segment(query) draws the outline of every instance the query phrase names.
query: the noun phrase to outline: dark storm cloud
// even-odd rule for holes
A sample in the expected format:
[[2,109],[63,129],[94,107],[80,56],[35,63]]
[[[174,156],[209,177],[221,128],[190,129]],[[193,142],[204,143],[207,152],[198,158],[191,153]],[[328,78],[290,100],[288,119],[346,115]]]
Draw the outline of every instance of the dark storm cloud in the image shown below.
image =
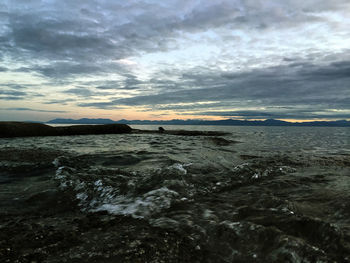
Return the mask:
[[149,83],[150,82],[145,82],[138,79],[138,77],[133,74],[127,73],[122,73],[119,75],[122,79],[118,81],[101,81],[96,83],[92,82],[88,82],[84,83],[84,85],[89,86],[94,86],[96,89],[101,90],[142,90],[144,85]]
[[300,119],[298,120],[307,119],[317,119],[321,118],[332,119],[336,118],[339,119],[346,119],[350,118],[350,110],[348,114],[344,113],[320,110],[320,112],[313,112],[317,109],[313,109],[312,111],[299,110],[295,110],[289,111],[276,111],[274,112],[270,110],[262,111],[205,111],[188,114],[183,112],[183,115],[195,115],[214,116],[235,118],[246,119],[267,119],[271,118],[276,119]]
[[8,51],[17,50],[24,60],[27,57],[36,57],[36,59],[61,59],[68,60],[73,58],[77,61],[89,58],[92,59],[102,56],[107,56],[109,52],[113,47],[108,37],[105,37],[98,34],[99,27],[94,23],[78,16],[74,18],[69,9],[61,9],[61,13],[56,12],[59,10],[54,10],[54,6],[42,4],[37,6],[39,8],[25,13],[15,9],[9,17],[9,28],[11,29],[7,34],[7,38],[12,45],[9,44]]
[[114,94],[113,92],[109,92],[93,91],[90,89],[86,87],[78,87],[70,89],[69,89],[62,92],[63,94],[67,94],[74,95],[81,97],[84,97],[89,98],[87,97],[102,96],[112,95]]
[[62,78],[80,74],[97,74],[97,73],[102,71],[101,67],[97,65],[85,64],[79,64],[67,62],[63,63],[54,63],[50,65],[46,66],[35,67],[31,68],[31,71],[34,71],[39,73],[47,77],[54,78]]
[[19,85],[21,84],[5,83],[7,84],[0,84],[0,86],[5,86],[12,89],[17,90],[21,90],[26,89],[26,86],[33,86],[31,85],[27,85],[29,84],[23,85],[24,84]]
[[[3,41],[8,41],[2,48],[7,54],[17,60],[27,60],[31,58],[40,59],[45,61],[56,60],[67,63],[71,61],[88,64],[79,66],[91,67],[90,63],[100,62],[105,59],[111,59],[115,60],[138,54],[142,52],[152,52],[166,49],[164,34],[170,32],[162,19],[150,12],[153,5],[143,5],[141,9],[137,10],[142,5],[136,3],[130,7],[117,4],[111,6],[112,10],[108,9],[111,4],[92,1],[84,1],[84,3],[72,3],[68,1],[54,1],[50,3],[34,4],[32,9],[23,11],[20,4],[9,12],[7,22],[3,23],[10,30],[3,32]],[[52,70],[39,67],[32,69],[52,77]],[[71,74],[71,70],[64,70],[59,63],[51,66],[62,73]],[[135,15],[129,17],[123,13],[135,9]],[[74,73],[86,73],[86,69],[81,72],[72,68]],[[102,5],[100,10],[96,10],[97,5]],[[95,67],[95,72],[104,69]],[[146,10],[142,10],[144,6]]]
[[0,99],[5,101],[7,100],[11,101],[16,100],[29,99],[37,97],[42,97],[45,96],[41,94],[36,92],[30,92],[26,86],[30,87],[34,87],[36,85],[27,85],[13,84],[5,83],[7,84],[0,85]]
[[0,110],[18,111],[32,111],[37,112],[54,113],[65,113],[68,111],[63,111],[47,110],[38,109],[26,108],[22,108],[18,107],[20,108],[1,108]]
[[24,98],[22,97],[8,96],[0,96],[0,100],[9,101],[14,101],[21,100]]
[[144,83],[141,81],[135,76],[131,74],[124,74],[125,79],[124,82],[124,88],[129,89],[137,89],[140,87],[138,86]]
[[[244,108],[285,106],[302,110],[292,116],[322,115],[325,109],[349,109],[350,90],[349,85],[350,63],[346,56],[342,57],[343,48],[339,47],[340,53],[331,58],[331,50],[323,54],[322,40],[316,33],[311,44],[305,42],[306,47],[295,47],[295,53],[303,53],[304,59],[295,57],[284,49],[273,51],[282,44],[277,41],[280,30],[287,29],[291,38],[297,37],[301,46],[312,32],[303,30],[312,26],[331,39],[335,37],[346,40],[349,35],[343,31],[337,31],[345,21],[341,21],[342,15],[336,16],[336,12],[341,12],[350,6],[348,0],[323,1],[319,0],[270,0],[262,1],[250,0],[190,1],[186,0],[154,1],[54,0],[47,1],[35,0],[4,0],[0,5],[0,58],[4,65],[0,65],[1,74],[21,74],[45,81],[37,86],[8,86],[0,92],[0,100],[18,100],[39,96],[37,88],[54,89],[52,94],[69,95],[70,99],[43,99],[44,104],[64,104],[75,101],[77,106],[107,109],[126,106],[139,106],[152,110],[189,111],[193,113],[230,114],[233,108],[241,108],[240,117],[277,117],[281,109],[266,111],[243,111]],[[203,56],[212,51],[204,47],[215,46],[220,51],[210,58],[214,61],[186,58],[180,63],[168,51],[184,49],[187,43],[195,46],[201,44],[204,48]],[[141,59],[140,76],[131,70],[130,57]],[[237,68],[248,68],[245,72],[228,72],[237,60],[250,60],[247,64],[237,61]],[[254,41],[262,41],[261,52],[247,49],[254,46]],[[263,49],[270,49],[279,62],[265,54]],[[246,46],[240,47],[236,39],[246,39]],[[257,39],[269,32],[272,39]],[[168,65],[157,62],[160,56],[160,60],[169,60]],[[157,53],[154,62],[147,55]],[[88,82],[95,77],[106,80]],[[305,57],[316,63],[305,63]],[[231,39],[227,47],[223,39]],[[278,67],[265,66],[280,63]],[[111,75],[117,79],[110,82]],[[173,60],[180,65],[171,65]],[[239,37],[233,34],[241,31]],[[148,75],[143,70],[153,72]],[[231,55],[226,58],[225,51]],[[228,60],[223,64],[221,58]],[[79,102],[83,98],[89,101]],[[188,62],[192,66],[184,66]],[[307,110],[311,104],[312,110]]]
[[[208,72],[205,74],[183,74],[184,81],[194,86],[190,89],[169,92],[165,90],[157,94],[114,100],[114,104],[131,106],[172,104],[181,103],[194,103],[212,101],[220,101],[224,107],[231,101],[233,106],[248,106],[252,107],[261,106],[276,106],[285,105],[289,106],[306,105],[320,105],[332,108],[350,108],[349,104],[350,98],[350,80],[349,61],[343,61],[321,66],[305,63],[301,64],[297,67],[291,66],[284,66],[255,70],[243,73],[236,73]],[[191,105],[186,109],[191,110]]]
[[[137,56],[143,53],[165,51],[176,47],[175,39],[182,32],[203,32],[212,28],[227,27],[240,27],[245,26],[255,28],[273,26],[277,23],[281,26],[290,26],[315,19],[314,13],[342,8],[346,1],[333,1],[329,3],[322,1],[257,1],[204,1],[190,2],[181,0],[161,3],[153,1],[116,2],[112,1],[72,1],[64,0],[47,2],[41,1],[19,2],[6,1],[1,8],[3,30],[0,33],[0,38],[3,43],[1,48],[5,54],[17,61],[21,60],[27,63],[32,59],[50,62],[48,67],[35,67],[31,69],[49,77],[62,77],[66,75],[105,72],[109,66],[102,63],[106,59],[116,60],[131,56]],[[69,66],[64,64],[73,62],[77,64]],[[53,63],[49,61],[60,61],[64,63]]]
[[12,71],[17,72],[26,72],[39,74],[44,77],[52,81],[52,83],[65,82],[68,84],[74,82],[74,78],[79,75],[98,76],[102,74],[107,74],[115,72],[120,72],[120,74],[124,74],[125,70],[118,64],[114,63],[100,62],[102,63],[94,62],[79,63],[75,61],[65,61],[63,62],[50,62],[49,64],[45,63],[45,65],[32,65],[25,67],[21,67]]
[[341,80],[345,78],[346,79],[350,78],[350,61],[342,61],[338,62],[335,62],[327,66],[321,67],[313,65],[306,65],[310,67],[307,71],[301,72],[299,73],[303,76],[308,77],[312,79],[321,79],[324,81],[333,81],[337,79]]
[[98,33],[91,30],[92,29],[98,29],[95,23],[82,19],[83,20],[78,21],[69,20],[72,18],[66,18],[66,20],[56,20],[60,18],[51,17],[51,18],[46,16],[40,17],[32,15],[13,15],[11,18],[12,38],[18,47],[36,52],[45,53],[50,56],[61,55],[70,55],[69,52],[77,52],[77,55],[81,55],[81,51],[93,51],[104,54],[105,50],[111,49],[113,46],[109,39],[99,37]]
[[62,92],[66,94],[71,94],[84,97],[89,97],[94,95],[94,93],[88,89],[86,88],[71,88],[73,89],[69,89]]
[[79,85],[87,87],[92,87],[98,90],[129,90],[138,89],[145,83],[142,81],[138,80],[137,76],[134,75],[129,73],[122,73],[120,74],[119,75],[120,80],[105,80],[89,81],[85,81],[77,82]]
[[118,106],[113,102],[93,102],[91,103],[79,103],[78,106],[83,107],[95,108],[100,109],[111,109],[124,108],[119,106]]
[[69,101],[70,102],[76,101],[73,99],[56,99],[58,100],[53,100],[42,102],[45,104],[54,104],[67,105]]
[[106,85],[96,86],[95,88],[99,90],[109,90],[118,89],[119,87],[119,85],[115,85],[116,84],[112,85]]
[[[187,72],[173,72],[173,74],[181,76],[176,84],[180,87],[175,89],[160,85],[158,79],[152,79],[147,85],[159,87],[153,90],[156,94],[138,96],[101,102],[81,103],[77,106],[109,109],[122,106],[136,106],[147,107],[146,111],[159,110],[174,110],[178,112],[190,112],[187,114],[220,116],[224,117],[239,116],[246,118],[318,118],[336,117],[347,118],[347,114],[332,112],[325,112],[325,109],[350,109],[350,78],[350,61],[342,61],[326,64],[322,66],[303,62],[276,67],[255,70],[240,73],[216,72],[208,70],[204,73],[195,69]],[[230,111],[224,110],[231,107],[238,108],[267,107],[266,111]],[[85,93],[83,89],[72,90],[77,93]],[[211,112],[205,109],[212,109]]]
[[25,96],[28,94],[25,92],[13,90],[0,90],[0,95],[4,95],[17,96]]
[[267,112],[257,111],[205,111],[207,112],[202,112],[196,113],[196,115],[200,115],[219,116],[225,117],[229,116],[233,116],[252,117],[260,117],[258,118],[265,117],[273,117],[275,114]]
[[219,102],[215,102],[211,103],[205,103],[203,104],[199,103],[181,104],[177,104],[161,105],[156,107],[157,109],[162,110],[169,110],[184,111],[188,111],[190,108],[191,110],[198,109],[206,109],[214,107],[214,108],[218,107],[229,106],[233,106],[229,103]]

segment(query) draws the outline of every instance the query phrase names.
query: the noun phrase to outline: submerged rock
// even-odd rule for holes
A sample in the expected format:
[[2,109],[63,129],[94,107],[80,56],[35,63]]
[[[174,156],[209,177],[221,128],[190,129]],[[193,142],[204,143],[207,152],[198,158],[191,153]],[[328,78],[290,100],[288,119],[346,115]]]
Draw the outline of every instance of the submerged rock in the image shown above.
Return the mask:
[[163,127],[160,127],[159,127],[158,131],[152,130],[145,130],[133,129],[132,131],[133,133],[142,134],[159,134],[159,133],[171,135],[186,136],[221,136],[231,134],[227,132],[215,131],[201,131],[181,130],[166,130],[163,128],[163,130],[159,129]]
[[212,137],[210,138],[212,143],[218,146],[227,146],[234,143],[238,143],[237,141],[233,141],[218,137]]
[[51,127],[51,126],[39,123],[12,122],[0,122],[0,138],[13,137],[21,137],[44,136],[55,136],[78,135],[105,134],[111,134],[130,133],[132,130],[128,125],[124,124],[117,124],[95,125],[81,125],[62,127]]

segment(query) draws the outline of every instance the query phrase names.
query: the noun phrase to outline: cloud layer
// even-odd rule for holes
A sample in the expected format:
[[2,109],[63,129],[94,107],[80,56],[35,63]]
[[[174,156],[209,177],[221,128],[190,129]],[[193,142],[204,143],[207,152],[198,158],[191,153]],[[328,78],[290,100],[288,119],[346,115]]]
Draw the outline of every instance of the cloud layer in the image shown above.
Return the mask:
[[4,0],[0,5],[0,100],[18,109],[31,109],[40,107],[43,112],[67,113],[65,107],[80,109],[94,109],[99,112],[138,111],[148,115],[174,116],[185,117],[190,115],[202,118],[206,116],[259,119],[274,118],[296,119],[349,118],[350,80],[350,30],[350,20],[347,15],[350,11],[350,3],[346,0],[323,1],[319,0],[287,0],[243,1],[239,0],[193,1],[161,1],[49,0]]

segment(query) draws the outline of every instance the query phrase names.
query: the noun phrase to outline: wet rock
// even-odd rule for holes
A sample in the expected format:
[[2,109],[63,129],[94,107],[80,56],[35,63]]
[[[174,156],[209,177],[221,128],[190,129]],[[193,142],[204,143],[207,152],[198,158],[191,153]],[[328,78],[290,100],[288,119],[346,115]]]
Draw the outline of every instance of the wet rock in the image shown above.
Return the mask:
[[56,150],[50,149],[38,148],[38,147],[26,149],[10,147],[5,147],[0,149],[0,162],[2,161],[18,163],[45,163],[50,162],[50,163],[58,156],[63,154],[63,151]]
[[115,134],[126,133],[130,133],[132,129],[127,125],[125,124],[107,124],[103,125],[80,125],[64,127],[55,127],[56,131],[59,135],[76,135],[107,134]]
[[267,255],[267,260],[271,262],[329,262],[326,254],[323,250],[316,247],[308,244],[301,239],[289,236],[282,235],[274,240],[274,244],[275,248]]
[[262,158],[260,156],[252,155],[251,155],[244,154],[240,155],[240,158],[243,160],[248,160]]
[[0,138],[13,137],[21,137],[44,136],[85,135],[96,134],[111,134],[130,133],[132,129],[128,125],[122,124],[91,125],[80,125],[64,127],[52,127],[44,124],[38,123],[11,122],[10,122],[0,122]]
[[210,131],[196,131],[178,130],[175,130],[171,131],[167,131],[164,133],[173,135],[188,136],[217,136],[229,134],[224,132]]
[[235,141],[233,141],[218,137],[212,137],[211,139],[210,137],[211,143],[212,141],[215,145],[220,146],[226,146],[234,143],[238,143]]
[[34,148],[24,149],[9,147],[5,147],[0,150],[0,164],[1,168],[0,173],[0,182],[9,182],[26,178],[37,176],[41,176],[49,174],[54,172],[54,166],[51,161],[64,153],[61,151],[38,148]]
[[73,215],[63,214],[59,221],[52,217],[34,217],[20,218],[20,222],[13,224],[14,218],[8,218],[8,222],[2,222],[5,226],[0,233],[0,256],[1,262],[49,262],[53,263],[64,262],[185,262],[203,262],[203,259],[187,238],[181,236],[171,231],[151,226],[145,221],[122,216],[115,217],[100,213],[83,215],[79,214]]
[[[226,135],[231,133],[216,131],[198,131],[180,130],[165,130],[160,133],[164,134],[182,136],[221,136]],[[134,129],[133,128],[132,133],[141,134],[159,134],[159,131],[149,130],[144,130]]]
[[0,138],[9,137],[20,137],[41,136],[50,136],[57,135],[56,129],[53,127],[44,124],[38,123],[34,123],[14,122],[0,122]]
[[104,160],[102,164],[105,166],[122,165],[128,166],[129,165],[134,165],[142,161],[141,159],[136,156],[127,154],[125,155],[118,155],[110,157],[106,156],[105,155]]

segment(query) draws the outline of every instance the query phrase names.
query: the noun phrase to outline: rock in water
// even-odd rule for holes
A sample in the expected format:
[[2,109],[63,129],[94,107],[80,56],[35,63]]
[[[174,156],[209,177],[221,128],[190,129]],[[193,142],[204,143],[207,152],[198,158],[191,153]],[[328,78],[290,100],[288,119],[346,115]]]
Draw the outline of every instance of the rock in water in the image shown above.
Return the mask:
[[95,125],[82,125],[62,127],[51,127],[51,126],[39,123],[12,122],[0,122],[0,138],[9,137],[20,137],[43,136],[54,136],[77,135],[104,134],[111,134],[130,133],[132,130],[128,125],[124,124],[117,124]]
[[56,127],[57,132],[60,133],[57,135],[81,135],[102,134],[113,134],[130,133],[132,130],[128,125],[124,124],[107,124],[103,125],[81,125],[62,127]]
[[53,136],[57,133],[55,128],[44,124],[38,123],[13,122],[0,122],[0,137],[20,137],[41,136]]

